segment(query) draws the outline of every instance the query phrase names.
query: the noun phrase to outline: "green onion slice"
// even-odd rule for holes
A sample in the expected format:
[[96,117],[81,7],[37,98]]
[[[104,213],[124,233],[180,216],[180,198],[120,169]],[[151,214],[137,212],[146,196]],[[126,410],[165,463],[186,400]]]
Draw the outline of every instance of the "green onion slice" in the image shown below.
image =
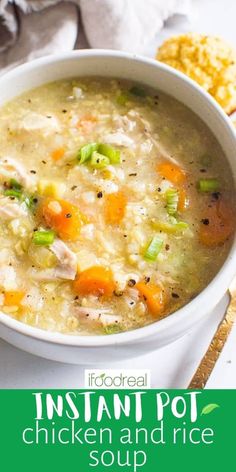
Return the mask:
[[81,148],[78,155],[79,164],[82,164],[87,161],[91,158],[93,152],[98,150],[98,144],[94,142],[86,145]]
[[11,178],[13,179],[10,179],[10,188],[16,190],[20,190],[22,189],[22,185],[15,179]]
[[35,245],[44,246],[48,246],[53,243],[55,238],[55,234],[54,231],[50,230],[47,230],[43,231],[35,231],[33,235],[33,242]]
[[103,155],[96,151],[94,151],[91,158],[90,163],[91,166],[96,169],[100,169],[105,167],[109,165],[110,163],[110,162],[109,158]]
[[146,92],[142,87],[138,86],[134,86],[130,88],[129,92],[133,95],[140,97],[146,97]]
[[22,197],[22,191],[20,190],[15,189],[11,188],[13,189],[8,189],[4,191],[4,195],[9,197],[13,197],[19,199],[19,201]]
[[208,179],[200,179],[198,182],[197,187],[199,191],[199,192],[203,193],[210,192],[214,192],[219,190],[220,186],[219,180],[214,178],[210,178]]
[[155,261],[162,248],[163,244],[163,240],[158,236],[154,236],[147,248],[144,255],[144,258],[149,261]]
[[104,330],[105,334],[109,335],[114,334],[116,334],[120,332],[121,330],[121,328],[119,324],[111,324],[113,325],[109,325],[104,328]]
[[129,99],[129,98],[128,94],[122,93],[121,93],[117,96],[116,100],[117,104],[122,105],[122,106],[126,105],[126,104]]
[[174,215],[177,213],[179,197],[178,192],[176,189],[168,189],[166,192],[165,196],[166,196],[167,207],[167,211],[169,215]]
[[155,229],[163,232],[168,234],[172,234],[179,233],[183,232],[189,228],[189,225],[185,222],[182,221],[176,222],[171,223],[154,220],[152,220],[152,225]]
[[107,144],[99,144],[98,148],[98,152],[103,155],[109,158],[110,163],[113,164],[117,164],[121,162],[121,155],[120,150],[116,149],[113,147]]
[[24,198],[24,202],[26,205],[30,210],[34,210],[35,207],[38,201],[37,197],[35,196],[27,196]]

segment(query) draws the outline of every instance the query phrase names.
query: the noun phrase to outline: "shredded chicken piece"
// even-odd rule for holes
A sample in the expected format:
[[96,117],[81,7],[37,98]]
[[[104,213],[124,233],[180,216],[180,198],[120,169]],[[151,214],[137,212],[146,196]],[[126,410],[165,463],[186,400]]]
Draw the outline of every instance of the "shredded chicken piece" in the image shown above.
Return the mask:
[[120,130],[115,133],[111,133],[106,135],[104,138],[104,142],[105,142],[108,144],[113,144],[119,146],[132,147],[134,144],[134,140],[132,139],[122,132],[122,130]]
[[150,123],[141,116],[140,113],[135,110],[130,110],[128,113],[131,117],[136,118],[137,122],[141,125],[142,130],[145,135],[156,148],[161,155],[161,156],[175,164],[178,165],[178,163],[168,152],[158,140],[154,138],[151,132],[151,128]]
[[13,267],[6,265],[1,265],[0,270],[0,287],[2,287],[6,290],[13,290],[17,287],[16,280],[16,273]]
[[114,123],[118,125],[119,129],[116,131],[129,132],[134,130],[136,126],[136,122],[133,120],[129,119],[129,117],[127,116],[122,116],[118,115],[120,116],[115,116],[113,119]]
[[76,314],[80,317],[87,319],[89,320],[87,321],[96,321],[101,322],[103,326],[105,326],[119,323],[122,319],[123,318],[119,315],[115,314],[111,314],[111,310],[105,309],[100,309],[102,310],[92,308],[80,307],[76,307]]
[[23,165],[15,159],[11,157],[5,157],[0,159],[0,180],[2,176],[5,179],[9,179],[14,178],[18,180],[23,186],[27,188],[35,185],[35,178],[28,174]]
[[50,246],[50,250],[54,253],[57,258],[59,262],[59,264],[56,268],[57,272],[67,276],[65,277],[61,277],[64,278],[74,280],[76,275],[77,269],[77,258],[75,254],[68,247],[64,242],[59,239],[56,239]]
[[0,198],[0,217],[5,220],[19,217],[23,216],[27,216],[27,211],[26,206],[15,201],[11,201],[10,198],[6,197],[4,198]]
[[53,280],[57,279],[74,280],[77,272],[77,259],[76,255],[72,252],[64,242],[57,238],[48,248],[54,253],[58,260],[58,265],[54,268],[47,269],[39,271],[34,271],[31,273],[31,277],[36,280]]
[[40,114],[35,112],[27,112],[16,126],[16,130],[17,129],[28,131],[35,131],[42,130],[44,135],[46,136],[52,133],[52,132],[56,132],[60,131],[60,127],[57,118],[51,114],[49,114],[46,116]]

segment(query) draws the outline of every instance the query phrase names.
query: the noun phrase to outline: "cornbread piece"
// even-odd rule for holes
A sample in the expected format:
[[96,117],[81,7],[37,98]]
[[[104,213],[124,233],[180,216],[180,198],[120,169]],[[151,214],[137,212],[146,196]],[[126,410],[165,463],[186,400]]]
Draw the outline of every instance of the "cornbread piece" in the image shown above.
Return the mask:
[[221,38],[194,33],[190,33],[173,37],[164,42],[162,46],[158,49],[156,57],[159,61],[163,62],[181,71],[197,82],[207,91],[212,95],[223,108],[228,115],[236,109],[236,51]]

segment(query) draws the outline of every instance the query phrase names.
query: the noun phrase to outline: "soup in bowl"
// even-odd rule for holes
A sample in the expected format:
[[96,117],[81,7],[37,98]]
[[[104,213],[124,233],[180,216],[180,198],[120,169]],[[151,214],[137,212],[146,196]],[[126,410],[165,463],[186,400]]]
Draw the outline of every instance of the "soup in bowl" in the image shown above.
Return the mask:
[[[178,310],[193,303],[219,272],[231,249],[235,228],[235,188],[231,167],[220,144],[207,124],[188,107],[159,85],[157,77],[156,84],[130,77],[105,76],[86,73],[75,75],[71,70],[71,77],[50,77],[57,80],[34,83],[2,105],[0,112],[1,147],[0,152],[0,309],[3,316],[20,325],[24,324],[55,336],[59,333],[73,344],[75,339],[114,338],[138,332],[178,315]],[[171,76],[176,73],[149,60],[151,69],[164,69]],[[177,73],[179,80],[186,81],[200,93],[199,88]],[[212,108],[218,108],[211,99],[206,97]]]

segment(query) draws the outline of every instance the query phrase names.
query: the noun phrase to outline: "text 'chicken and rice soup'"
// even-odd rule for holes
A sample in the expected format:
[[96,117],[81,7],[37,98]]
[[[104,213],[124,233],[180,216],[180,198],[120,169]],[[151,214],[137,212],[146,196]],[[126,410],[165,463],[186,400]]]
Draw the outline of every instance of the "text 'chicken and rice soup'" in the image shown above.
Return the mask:
[[231,172],[220,146],[205,124],[190,110],[169,96],[126,81],[86,78],[51,83],[30,91],[6,104],[0,111],[0,311],[24,323],[47,330],[73,334],[110,334],[141,327],[166,316],[192,299],[210,282],[224,261],[229,250],[235,225],[233,202],[235,195]]

